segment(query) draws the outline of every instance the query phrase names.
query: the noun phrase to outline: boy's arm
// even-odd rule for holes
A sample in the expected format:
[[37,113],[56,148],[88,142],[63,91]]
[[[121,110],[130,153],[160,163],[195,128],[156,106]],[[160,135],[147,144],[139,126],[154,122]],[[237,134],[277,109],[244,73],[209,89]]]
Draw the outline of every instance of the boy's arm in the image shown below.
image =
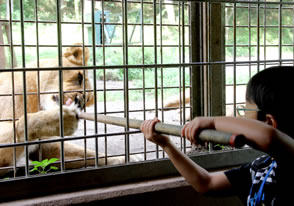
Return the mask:
[[252,147],[267,153],[277,159],[282,159],[286,157],[294,157],[294,141],[291,137],[269,125],[268,125],[261,121],[242,118],[226,117],[215,117],[214,120],[215,129],[217,130],[239,134],[243,134],[247,140],[247,144]]
[[210,173],[206,170],[194,162],[188,157],[177,149],[175,145],[170,141],[162,148],[168,155],[173,164],[181,175],[185,178],[188,183],[198,192],[203,193],[209,193],[214,194],[218,191],[222,191],[231,189],[231,185],[225,174],[222,172],[214,173]]
[[276,158],[279,159],[285,158],[285,156],[289,156],[294,157],[294,140],[290,137],[269,125],[257,120],[247,119],[243,118],[227,117],[200,117],[194,119],[183,127],[182,134],[184,136],[192,142],[197,144],[197,136],[199,132],[203,129],[209,128],[214,129],[221,131],[238,134],[242,134],[246,137],[247,143],[249,146],[267,153]]
[[154,130],[155,124],[160,121],[156,118],[151,120],[144,121],[141,127],[142,132],[144,133],[144,137],[149,140],[157,144],[163,148],[178,171],[195,190],[201,193],[214,192],[231,188],[231,185],[225,174],[223,172],[215,173],[211,174],[203,168],[198,165],[176,148],[176,146],[170,141],[169,137],[155,133]]

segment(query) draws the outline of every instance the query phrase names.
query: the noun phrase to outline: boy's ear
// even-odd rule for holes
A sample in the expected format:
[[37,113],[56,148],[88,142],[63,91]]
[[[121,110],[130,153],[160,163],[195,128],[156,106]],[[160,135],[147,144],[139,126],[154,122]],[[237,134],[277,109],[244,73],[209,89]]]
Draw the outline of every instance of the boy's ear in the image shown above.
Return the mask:
[[270,114],[266,114],[266,121],[265,122],[269,125],[270,125],[275,128],[277,128],[277,121],[276,121],[274,116]]

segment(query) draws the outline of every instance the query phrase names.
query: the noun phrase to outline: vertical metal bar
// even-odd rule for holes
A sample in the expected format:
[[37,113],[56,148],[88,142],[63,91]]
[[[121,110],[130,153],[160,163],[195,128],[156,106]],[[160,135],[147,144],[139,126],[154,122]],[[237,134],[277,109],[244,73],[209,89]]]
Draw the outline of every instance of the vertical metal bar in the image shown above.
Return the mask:
[[279,48],[279,65],[283,64],[281,63],[282,55],[282,0],[280,0],[279,9],[279,38],[278,36],[279,40],[279,46],[278,44]]
[[[182,22],[181,26],[182,32],[182,43],[181,52],[182,54],[181,63],[185,64],[185,4],[184,0],[181,4],[182,8]],[[183,65],[182,69],[182,73],[183,89],[183,124],[185,124],[186,116],[185,111],[186,107],[185,102],[185,68]]]
[[[128,10],[127,4],[128,4],[127,0],[123,0],[123,35],[124,39],[123,44],[124,65],[128,65],[128,20],[127,16]],[[126,119],[126,126],[125,131],[129,131],[129,95],[128,88],[129,90],[128,79],[128,68],[124,68],[124,112],[125,110],[124,114]],[[130,145],[129,138],[129,134],[125,134],[125,160],[127,164],[129,161]]]
[[[192,62],[192,19],[191,21],[193,3],[191,2],[190,2],[188,11],[189,27],[189,59],[189,63]],[[189,88],[190,104],[190,108],[189,112],[190,120],[194,119],[193,118],[193,112],[194,112],[192,104],[193,95],[192,94],[192,67],[189,67],[189,75],[190,77],[189,82],[190,90]]]
[[[267,26],[266,27],[267,23],[266,18],[267,14],[266,13],[266,8],[267,6],[268,5],[264,4],[264,59],[262,60],[266,60],[266,52],[267,54],[266,50],[267,46],[266,42],[266,38]],[[266,67],[266,62],[264,62],[264,70]]]
[[[61,25],[61,0],[56,0],[56,10],[57,30],[58,50],[58,61],[59,71],[58,69],[59,75],[59,104],[60,120],[59,124],[60,128],[60,137],[63,138],[64,138],[64,130],[63,111],[63,74],[62,65],[63,67],[62,60],[62,44]],[[63,172],[65,171],[65,167],[64,148],[64,143],[62,140],[60,143],[60,148],[61,148],[60,152],[61,160],[61,171]]]
[[[207,36],[208,32],[207,25],[207,4],[209,3],[203,2],[201,6],[201,15],[202,19],[201,23],[202,27],[202,34],[201,32],[203,42],[202,43],[202,60],[203,62],[207,62],[207,41],[208,43]],[[207,116],[208,114],[208,108],[207,87],[207,65],[203,65],[203,72],[202,76],[203,80],[203,88],[201,92],[202,92],[203,96],[203,115]]]
[[[183,0],[182,5],[182,61],[181,63],[185,64],[185,3]],[[185,95],[185,68],[183,65],[182,69],[182,73],[183,89],[183,124],[185,124],[186,120],[186,112]],[[183,143],[184,153],[186,153],[186,138],[183,138]]]
[[260,4],[257,4],[257,71],[259,71],[260,63]]
[[[292,33],[294,33],[294,19],[293,17],[292,24]],[[294,61],[294,45],[293,43],[292,49],[293,57],[292,57]],[[292,5],[292,11],[294,14],[294,5]],[[293,34],[292,42],[294,42],[294,36]],[[293,61],[293,63],[294,63],[294,62]]]
[[[12,86],[12,110],[13,136],[13,142],[15,143],[17,142],[16,137],[16,128],[15,121],[16,123],[15,116],[15,93],[14,76],[14,72],[11,72]],[[14,68],[14,57],[13,46],[12,27],[12,4],[11,0],[9,0],[9,19],[10,39],[10,51],[11,55],[10,56],[11,68]],[[16,149],[14,146],[13,151],[13,157],[14,173],[14,177],[16,177],[16,171],[17,167],[16,163],[17,163],[16,153]]]
[[[182,36],[181,33],[181,3],[179,0],[178,5],[178,11],[179,15],[178,20],[178,45],[179,58],[178,60],[180,64],[182,61],[182,57],[181,42],[182,38],[180,37]],[[183,124],[183,118],[182,113],[183,115],[182,105],[183,101],[182,100],[182,71],[181,73],[182,68],[183,67],[179,66],[179,101],[180,119],[180,124]],[[183,150],[183,138],[181,138],[180,141],[180,149]]]
[[[160,63],[163,64],[163,42],[162,38],[163,34],[162,25],[162,0],[160,0],[159,5],[160,24]],[[164,88],[164,80],[163,82],[164,71],[163,73],[164,68],[160,67],[161,77],[160,81],[161,81],[161,113],[161,121],[164,122]],[[162,151],[162,157],[165,157],[165,153],[166,152]]]
[[[29,141],[28,137],[28,133],[27,114],[27,97],[26,78],[26,73],[25,69],[22,73],[23,75],[23,79],[22,77],[23,83],[23,97],[24,115],[24,138],[25,142],[28,142]],[[26,67],[25,54],[25,45],[24,26],[24,9],[23,2],[24,1],[20,0],[20,10],[21,36],[21,40],[22,58],[22,67],[24,68]],[[25,149],[25,176],[27,177],[29,174],[29,158],[28,147],[26,144]]]
[[[208,115],[211,116],[212,114],[212,80],[211,82],[212,76],[211,72],[212,68],[211,65],[207,65],[207,88],[208,86],[207,93],[208,91],[207,96],[208,102],[207,100],[208,106]],[[207,34],[208,41],[207,42],[207,61],[210,62],[211,60],[211,54],[210,50],[211,44],[211,40],[212,40],[210,35],[211,33],[211,4],[209,1],[207,4],[207,12],[208,16]],[[213,150],[213,144],[209,142],[208,147],[209,152],[212,152]]]
[[[251,4],[248,4],[248,35],[249,33],[248,42],[249,56],[249,60],[250,62],[252,58],[251,57],[252,53],[251,52]],[[249,76],[251,79],[251,62],[249,65]]]
[[[189,25],[189,59],[189,63],[193,62],[192,59],[193,52],[192,51],[192,22],[191,17],[192,19],[192,15],[193,9],[192,11],[193,3],[194,2],[190,2],[189,5],[188,13]],[[190,99],[189,106],[190,104],[189,115],[191,121],[193,118],[194,109],[193,106],[193,97],[194,99],[193,92],[193,85],[192,87],[193,81],[193,67],[189,67],[189,78],[190,76],[189,83],[189,87],[190,85],[189,92]],[[189,141],[188,143],[190,147],[192,145]],[[200,29],[198,24],[198,30]]]
[[[96,27],[95,16],[95,0],[91,0],[91,14],[92,32],[92,48],[93,62],[93,66],[96,66],[96,46],[95,37],[96,32],[95,31]],[[96,73],[96,69],[93,69],[93,81],[94,99],[94,113],[97,114],[97,88]],[[95,141],[95,166],[98,167],[99,154],[98,151],[98,139],[96,136]],[[98,134],[98,130],[97,115],[95,115],[95,119],[94,124],[95,134]]]
[[[36,44],[37,62],[37,68],[41,67],[40,66],[39,53],[39,33],[38,16],[38,2],[39,1],[35,0],[35,14],[36,38]],[[41,71],[37,70],[37,86],[38,104],[38,111],[42,110],[41,109],[40,96],[40,72]],[[39,151],[39,161],[42,161],[42,149],[40,144],[38,145]]]
[[[14,60],[13,44],[12,26],[12,9],[13,5],[12,4],[12,0],[10,0],[8,1],[9,7],[9,13],[8,11],[9,15],[9,29],[10,37],[9,35],[10,41],[10,60],[11,68],[14,68],[14,62],[13,58]],[[13,72],[12,73],[13,75]]]
[[[81,17],[82,35],[82,42],[83,60],[83,66],[87,65],[86,64],[85,59],[85,48],[84,41],[85,43],[84,21],[84,0],[81,0]],[[85,137],[84,142],[84,166],[87,167],[87,140]],[[86,83],[85,78],[84,78],[83,79],[83,94],[85,95],[85,99],[87,99],[86,96]],[[84,120],[83,123],[84,136],[88,135],[87,134],[87,127],[86,120]],[[83,78],[86,75],[85,68],[83,71]],[[87,110],[85,106],[84,108],[84,112],[88,111]]]
[[[178,37],[178,45],[179,59],[179,63],[181,63],[182,59],[182,55],[181,42],[182,38],[180,37],[182,36],[181,33],[181,3],[179,0],[178,5],[179,18],[178,21],[178,32],[179,30]],[[182,107],[182,103],[183,105],[182,98],[182,73],[181,71],[182,67],[179,67],[179,101],[180,119],[180,124],[183,124],[183,119],[182,112],[183,114]],[[181,139],[181,150],[182,148],[182,140],[184,139]]]
[[[159,5],[159,6],[160,24],[159,22],[160,26],[160,63],[163,64],[163,48],[162,33],[163,35],[162,26],[162,0],[160,0]],[[164,122],[164,98],[163,91],[164,93],[163,87],[164,83],[163,78],[163,69],[162,67],[160,68],[161,72],[161,121]]]
[[[39,24],[38,19],[38,0],[35,0],[35,15],[36,37],[36,44],[37,60],[37,67],[39,68],[39,62],[40,64],[39,57],[39,27],[38,22]],[[38,102],[39,104],[38,105],[40,110],[40,89],[39,85],[40,87],[39,74],[39,69],[38,71],[38,98],[39,102]]]
[[[145,49],[144,42],[144,37],[145,39],[144,32],[144,6],[143,1],[145,0],[141,0],[141,38],[142,44],[141,42],[142,54],[142,64],[144,65],[145,63],[144,58],[145,54],[144,49]],[[143,93],[142,91],[143,99],[143,118],[145,121],[146,117],[146,100],[145,83],[145,68],[142,68],[142,87]],[[145,138],[144,139],[144,160],[147,160],[147,142]]]
[[237,27],[236,22],[236,3],[234,3],[233,8],[233,17],[234,15],[233,24],[234,37],[233,42],[233,59],[234,57],[233,62],[234,62],[233,69],[233,98],[234,96],[233,100],[234,116],[236,116],[236,83],[237,85],[236,78],[236,34],[237,36],[236,27]]
[[[153,7],[154,11],[153,14],[154,32],[154,64],[157,64],[157,18],[156,20],[157,14],[157,4],[156,0],[153,0]],[[154,75],[155,83],[155,115],[158,116],[158,81],[157,66],[154,71],[155,71]],[[159,157],[159,147],[160,146],[156,145],[156,159],[160,158]]]
[[[103,64],[104,66],[106,62],[105,59],[105,26],[106,28],[105,22],[104,5],[104,0],[101,1],[102,15],[101,21],[102,25],[101,24],[102,31],[101,29],[102,33],[101,37],[102,39],[102,56]],[[103,88],[104,106],[104,114],[106,115],[107,108],[106,99],[106,69],[103,69]],[[104,140],[105,156],[105,163],[107,166],[107,158],[108,154],[107,147],[107,136],[104,136]],[[107,131],[107,124],[104,124],[104,133],[108,132]]]

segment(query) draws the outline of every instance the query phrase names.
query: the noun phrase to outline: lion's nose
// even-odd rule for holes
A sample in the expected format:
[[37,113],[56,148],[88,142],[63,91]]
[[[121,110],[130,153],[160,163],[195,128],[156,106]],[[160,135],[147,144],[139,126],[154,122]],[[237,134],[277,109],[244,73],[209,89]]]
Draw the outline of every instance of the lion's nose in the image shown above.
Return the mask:
[[85,99],[83,94],[79,93],[77,94],[76,95],[74,99],[75,104],[79,105],[77,106],[80,107],[82,110],[85,106]]
[[58,103],[59,102],[59,98],[58,95],[53,95],[52,98],[53,101]]

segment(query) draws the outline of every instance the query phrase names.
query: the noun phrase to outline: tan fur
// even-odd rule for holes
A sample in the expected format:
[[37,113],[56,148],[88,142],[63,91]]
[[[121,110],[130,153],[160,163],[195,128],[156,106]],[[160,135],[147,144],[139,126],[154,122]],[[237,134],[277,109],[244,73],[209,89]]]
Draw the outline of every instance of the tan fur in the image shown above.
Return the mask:
[[[53,94],[41,94],[39,99],[38,94],[37,71],[30,71],[26,73],[26,79],[28,122],[27,120],[28,130],[28,141],[35,141],[39,139],[59,138],[59,114],[60,110],[55,98],[58,94],[59,89],[58,85],[59,79],[59,71],[40,71],[40,93],[56,92]],[[25,142],[24,131],[24,107],[23,88],[23,72],[8,72],[0,74],[0,92],[2,96],[0,96],[0,119],[3,120],[13,119],[13,105],[12,96],[3,96],[3,94],[12,94],[12,75],[14,75],[15,111],[14,115],[17,120],[15,124],[16,136],[16,142]],[[74,99],[77,96],[82,97],[83,88],[84,84],[79,84],[79,80],[78,76],[82,75],[85,82],[86,91],[92,89],[89,81],[87,70],[63,70],[63,91],[75,91],[68,93],[64,93],[64,105],[68,98]],[[64,131],[64,135],[72,135],[77,128],[78,124],[77,116],[78,112],[77,106],[73,104],[70,106],[63,105]],[[64,67],[83,66],[83,49],[80,47],[71,47],[66,50],[62,59]],[[14,143],[14,134],[12,121],[0,121],[0,144]],[[52,158],[60,158],[60,142],[56,143],[41,144],[41,159]],[[84,158],[84,148],[67,142],[64,143],[65,153],[65,159],[67,160]],[[13,166],[13,147],[0,149],[0,167]],[[40,67],[54,67],[58,66],[58,61],[54,59],[44,60],[40,62]],[[86,106],[92,105],[94,101],[93,92],[86,92],[85,99]],[[74,162],[66,163],[66,168],[77,168],[82,167],[86,164],[81,160],[80,162]],[[24,147],[16,147],[16,159],[19,160],[23,155]],[[110,158],[108,164],[122,163],[121,158]],[[95,157],[95,152],[88,149],[87,152],[88,157]],[[85,64],[89,58],[89,51],[85,47]],[[93,165],[94,161],[90,159],[86,165]],[[34,67],[37,65],[30,65],[27,67]],[[103,159],[99,164],[104,164]],[[40,154],[37,149],[36,154]],[[101,157],[105,154],[99,154]],[[7,171],[0,171],[2,173]]]
[[[164,104],[164,108],[180,107],[178,106],[180,106],[180,102],[183,105],[184,104],[183,99],[183,93],[181,93],[181,102],[180,101],[179,95],[176,95],[172,96],[165,102],[168,102]],[[190,104],[190,91],[188,90],[186,90],[185,95],[185,104],[188,105]]]

